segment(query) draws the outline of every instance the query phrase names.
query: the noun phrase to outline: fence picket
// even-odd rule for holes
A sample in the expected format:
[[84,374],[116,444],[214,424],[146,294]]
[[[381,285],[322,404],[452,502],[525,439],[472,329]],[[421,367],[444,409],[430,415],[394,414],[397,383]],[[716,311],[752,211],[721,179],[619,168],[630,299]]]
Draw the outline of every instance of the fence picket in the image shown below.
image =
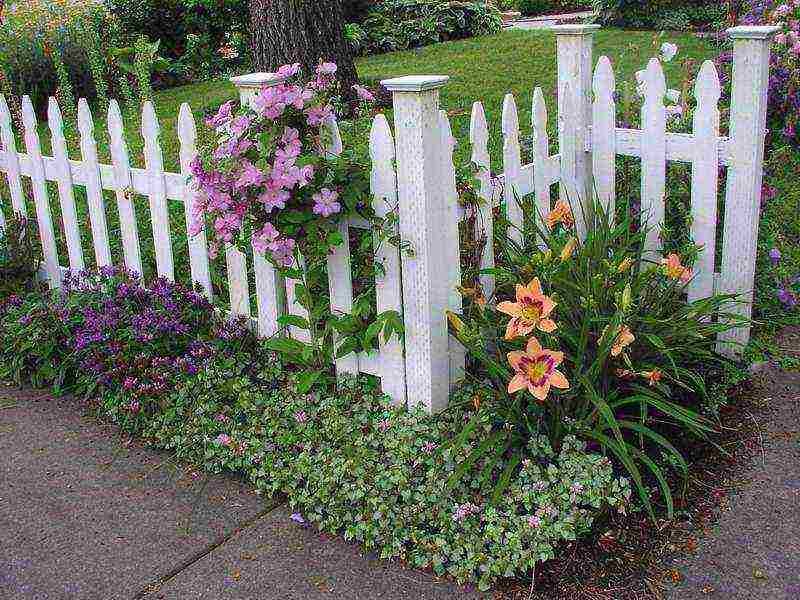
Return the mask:
[[285,292],[283,280],[272,263],[260,252],[253,248],[253,264],[256,292],[256,300],[258,316],[258,335],[263,338],[273,337],[279,330],[278,317],[285,313]]
[[614,99],[615,85],[615,78],[610,60],[605,56],[601,56],[594,73],[593,83],[594,101],[593,105],[592,146],[592,157],[595,191],[599,204],[603,206],[609,215],[613,217],[615,207],[616,187],[616,171],[615,167],[616,147],[616,104]]
[[117,101],[113,99],[109,103],[107,121],[113,167],[115,192],[119,217],[124,259],[126,268],[141,275],[143,273],[138,228],[133,197],[133,188],[128,147],[124,136],[125,132],[122,115]]
[[656,58],[651,58],[645,71],[645,98],[641,113],[642,129],[641,162],[642,166],[641,197],[641,207],[647,233],[646,248],[650,259],[657,259],[661,245],[660,240],[661,230],[664,225],[666,168],[666,109],[664,103],[664,97],[666,93],[666,81],[660,61]]
[[695,139],[694,151],[695,155],[692,167],[691,201],[692,213],[692,238],[694,243],[701,246],[695,267],[696,271],[688,291],[690,301],[711,296],[714,290],[715,255],[717,216],[718,172],[718,142],[720,119],[718,104],[721,94],[720,81],[715,67],[712,61],[705,61],[702,66],[695,85],[695,94],[697,105],[694,116],[693,128]]
[[79,272],[85,268],[74,196],[72,171],[63,130],[63,121],[61,112],[55,99],[51,97],[48,103],[48,123],[51,134],[51,145],[53,153],[62,218],[69,260],[70,268],[73,272]]
[[30,99],[26,94],[22,101],[22,114],[25,132],[24,139],[32,169],[31,180],[33,194],[45,268],[50,286],[54,288],[61,288],[61,274],[51,213],[45,179],[45,169],[41,149],[35,113]]
[[230,309],[233,314],[237,316],[250,317],[251,313],[246,258],[245,254],[232,244],[226,244],[225,249]]
[[[327,257],[327,264],[330,300],[330,309],[333,314],[351,314],[353,309],[353,291],[350,248],[349,241],[349,226],[346,220],[342,220],[339,224],[338,229],[343,241],[330,252]],[[331,137],[327,150],[328,154],[333,157],[340,155],[343,149],[341,137],[335,118],[331,117],[326,123],[327,129]],[[357,374],[359,370],[359,362],[358,357],[354,352],[335,360],[337,375],[348,373]]]
[[145,164],[150,184],[149,201],[153,233],[157,271],[159,276],[174,281],[174,265],[170,234],[169,217],[166,195],[166,186],[163,165],[163,156],[159,140],[160,132],[160,126],[152,101],[145,101],[142,110],[142,134],[144,142],[144,150]]
[[91,113],[87,102],[83,98],[79,100],[78,111],[78,127],[80,134],[80,142],[86,191],[92,234],[96,265],[100,267],[111,265],[111,257],[105,206],[103,195],[101,174],[98,159],[96,141],[94,137],[94,125]]
[[[374,118],[370,134],[371,180],[371,189],[374,199],[374,209],[377,216],[383,218],[395,210],[397,203],[397,180],[394,166],[395,146],[388,122],[383,114],[378,114]],[[385,241],[375,245],[375,262],[383,265],[383,272],[380,276],[376,275],[376,288],[377,314],[392,310],[402,315],[403,303],[401,284],[401,261],[399,248],[391,242]],[[392,398],[394,404],[404,406],[406,402],[406,382],[402,340],[394,336],[387,342],[381,334],[378,341],[380,349],[379,374],[384,392]],[[390,234],[397,234],[396,227]]]
[[[455,142],[449,120],[445,111],[439,110],[439,123],[441,138],[442,181],[446,215],[443,221],[444,226],[441,232],[441,237],[448,266],[447,303],[450,310],[458,314],[462,312],[462,299],[458,288],[462,285],[459,234],[459,206],[453,155]],[[466,356],[465,348],[452,334],[449,338],[450,370],[451,385],[464,377]]]
[[504,140],[503,147],[503,165],[505,178],[504,193],[504,199],[507,218],[511,225],[510,238],[521,244],[524,237],[524,221],[519,184],[521,176],[521,152],[519,140],[519,125],[517,108],[513,94],[509,93],[505,96],[502,115],[502,131]]
[[[481,102],[474,102],[472,109],[470,127],[470,141],[472,149],[471,161],[480,169],[476,177],[480,183],[479,195],[480,203],[476,219],[474,236],[476,240],[485,236],[485,243],[482,252],[480,269],[494,269],[493,210],[493,197],[491,181],[491,166],[488,145],[489,134],[484,109]],[[484,297],[490,299],[494,292],[494,279],[492,275],[485,274],[480,276],[480,283]]]
[[536,200],[535,205],[542,218],[546,218],[550,211],[550,185],[546,175],[547,173],[546,164],[549,158],[549,138],[547,130],[548,115],[542,89],[538,86],[534,91],[532,103],[532,126],[534,135],[533,152],[534,169],[533,171],[534,189]]
[[27,217],[27,211],[21,181],[21,172],[14,133],[11,114],[4,96],[0,93],[0,137],[6,156],[6,171],[12,204],[14,212],[23,217]]
[[571,81],[566,81],[560,93],[563,97],[558,122],[562,146],[560,150],[561,159],[559,191],[559,198],[570,205],[575,221],[576,233],[580,239],[585,239],[587,215],[582,214],[586,205],[581,196],[577,184],[577,155],[575,123],[575,116],[577,109]]
[[195,121],[190,106],[184,102],[180,107],[178,123],[178,132],[180,144],[180,159],[181,173],[185,180],[183,203],[188,242],[191,275],[193,283],[200,284],[209,300],[213,297],[210,273],[206,234],[203,228],[194,236],[188,235],[194,221],[195,192],[189,184],[191,173],[191,163],[197,154],[196,145],[197,134]]

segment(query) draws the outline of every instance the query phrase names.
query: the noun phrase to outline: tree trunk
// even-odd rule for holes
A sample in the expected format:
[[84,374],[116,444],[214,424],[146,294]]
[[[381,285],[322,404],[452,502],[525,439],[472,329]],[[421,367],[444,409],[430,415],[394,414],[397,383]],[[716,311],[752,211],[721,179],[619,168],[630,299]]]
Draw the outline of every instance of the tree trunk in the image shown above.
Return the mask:
[[351,86],[358,80],[351,49],[345,37],[342,0],[249,0],[251,26],[251,46],[254,65],[257,71],[273,72],[283,64],[301,63],[306,75],[313,73],[319,61],[328,61],[336,63],[338,67],[337,75],[342,86],[342,91],[345,96],[351,95]]

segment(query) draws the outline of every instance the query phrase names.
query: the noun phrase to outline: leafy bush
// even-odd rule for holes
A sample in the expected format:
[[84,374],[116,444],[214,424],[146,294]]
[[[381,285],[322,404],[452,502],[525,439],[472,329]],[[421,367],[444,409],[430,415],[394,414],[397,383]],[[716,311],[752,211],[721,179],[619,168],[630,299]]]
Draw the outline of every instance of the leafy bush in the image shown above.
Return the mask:
[[41,261],[36,230],[29,221],[12,213],[4,225],[0,227],[0,298],[32,289],[35,285],[37,275]]
[[[686,463],[671,441],[687,434],[703,436],[711,426],[700,414],[701,401],[708,396],[705,381],[711,370],[728,364],[715,350],[717,334],[743,322],[724,311],[734,297],[717,295],[687,303],[684,291],[693,274],[676,253],[662,259],[644,251],[647,232],[636,226],[641,216],[620,203],[616,215],[606,214],[597,202],[594,207],[586,240],[579,243],[570,206],[561,200],[547,218],[547,228],[530,224],[529,238],[542,245],[520,245],[501,236],[497,243],[504,261],[496,267],[498,306],[482,302],[468,303],[464,316],[450,315],[454,331],[476,361],[472,377],[493,383],[484,400],[509,427],[488,439],[484,454],[517,453],[539,435],[547,435],[556,449],[566,434],[597,443],[616,457],[636,484],[643,502],[650,504],[640,465],[658,480],[669,514],[672,510],[672,498],[663,473],[653,458],[667,452],[685,471]],[[465,297],[482,297],[473,291]]]
[[248,4],[246,0],[108,0],[107,5],[120,22],[123,33],[133,39],[143,34],[154,40],[161,40],[161,47],[165,57],[172,59],[178,59],[184,56],[192,43],[192,36],[204,38],[209,48],[208,57],[217,54],[218,50],[231,42],[231,36],[244,35],[247,31],[249,21]]
[[[340,533],[387,558],[397,557],[463,581],[472,580],[485,587],[502,577],[520,575],[555,555],[559,544],[586,532],[599,512],[626,509],[631,491],[627,482],[615,476],[609,459],[586,451],[584,444],[568,436],[556,452],[545,438],[530,439],[522,455],[523,462],[476,460],[474,473],[458,483],[451,476],[456,466],[504,426],[487,410],[454,408],[437,418],[395,407],[369,383],[346,379],[335,392],[320,386],[311,394],[300,393],[290,384],[293,377],[270,352],[252,346],[252,336],[236,325],[223,325],[199,296],[165,280],[146,290],[124,273],[109,271],[69,281],[64,294],[16,296],[0,305],[0,378],[65,388],[95,398],[101,410],[126,430],[137,433],[200,470],[241,472],[264,494],[284,493],[297,511],[296,520],[308,520],[325,531]],[[491,478],[505,477],[509,483],[502,494],[492,495]],[[467,388],[461,392],[462,404],[477,391]],[[461,430],[471,415],[473,425],[466,435]]]
[[652,0],[645,2],[638,0],[594,0],[593,4],[601,22],[610,25],[640,29],[666,29],[683,30],[688,28],[707,29],[718,29],[727,17],[727,8],[724,3],[708,0]]
[[97,39],[93,32],[102,31],[103,35],[97,41],[104,56],[119,40],[116,23],[100,2],[52,2],[45,0],[21,0],[5,10],[0,21],[0,68],[6,81],[6,92],[19,96],[28,93],[37,108],[42,109],[46,104],[48,97],[58,92],[65,104],[74,105],[73,95],[91,98],[95,96],[95,82],[92,74],[91,59],[86,46]]
[[444,41],[495,33],[501,30],[502,24],[499,11],[491,5],[480,3],[436,0],[384,0],[374,6],[369,15],[362,25],[370,40],[362,47],[365,53],[385,52],[413,48]]
[[540,15],[573,12],[585,9],[591,6],[591,0],[519,0],[519,11],[524,15]]

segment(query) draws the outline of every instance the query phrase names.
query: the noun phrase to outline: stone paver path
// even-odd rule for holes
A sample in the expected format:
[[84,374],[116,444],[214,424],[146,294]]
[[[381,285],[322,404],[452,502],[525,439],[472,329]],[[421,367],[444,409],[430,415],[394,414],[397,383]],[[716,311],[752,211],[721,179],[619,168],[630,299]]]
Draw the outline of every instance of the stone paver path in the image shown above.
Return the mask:
[[590,17],[594,14],[591,10],[582,12],[550,15],[522,18],[504,25],[506,29],[525,30],[533,30],[546,29],[557,24],[580,22]]
[[742,476],[749,480],[742,488],[733,492],[728,499],[730,508],[721,514],[718,524],[711,535],[701,540],[697,555],[676,560],[673,565],[683,576],[683,581],[666,595],[669,600],[800,600],[800,374],[768,370],[759,376],[758,394],[775,409],[759,420],[759,436],[763,442],[763,452],[757,452],[749,465],[742,465]]
[[218,599],[412,599],[479,598],[474,592],[372,556],[363,556],[356,547],[336,538],[328,538],[292,520],[286,506],[257,497],[243,482],[231,477],[213,477],[205,484],[172,463],[168,455],[126,443],[114,428],[97,422],[78,401],[54,400],[44,393],[15,391],[0,387],[0,600],[35,599],[84,600],[172,599],[177,600]]

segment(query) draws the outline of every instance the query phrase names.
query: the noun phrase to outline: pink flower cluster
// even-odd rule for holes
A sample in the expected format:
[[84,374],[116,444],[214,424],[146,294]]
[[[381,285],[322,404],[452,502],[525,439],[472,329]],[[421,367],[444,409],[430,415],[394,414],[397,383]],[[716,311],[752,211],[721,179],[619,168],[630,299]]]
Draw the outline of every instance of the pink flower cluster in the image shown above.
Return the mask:
[[[222,246],[240,240],[243,230],[252,231],[252,245],[257,252],[268,253],[277,265],[291,266],[294,260],[297,212],[329,219],[342,211],[338,190],[318,185],[325,179],[326,161],[322,149],[323,130],[334,116],[332,101],[335,85],[336,64],[322,62],[317,69],[313,80],[303,83],[294,82],[301,70],[299,64],[281,66],[277,73],[281,80],[277,85],[265,86],[254,100],[252,108],[244,107],[236,111],[232,102],[225,103],[205,123],[217,133],[214,145],[191,163],[191,172],[196,191],[192,211],[193,220],[189,233],[195,236],[209,226],[210,252],[215,255]],[[362,87],[358,94],[365,100],[373,96]],[[283,217],[290,212],[294,221]]]

